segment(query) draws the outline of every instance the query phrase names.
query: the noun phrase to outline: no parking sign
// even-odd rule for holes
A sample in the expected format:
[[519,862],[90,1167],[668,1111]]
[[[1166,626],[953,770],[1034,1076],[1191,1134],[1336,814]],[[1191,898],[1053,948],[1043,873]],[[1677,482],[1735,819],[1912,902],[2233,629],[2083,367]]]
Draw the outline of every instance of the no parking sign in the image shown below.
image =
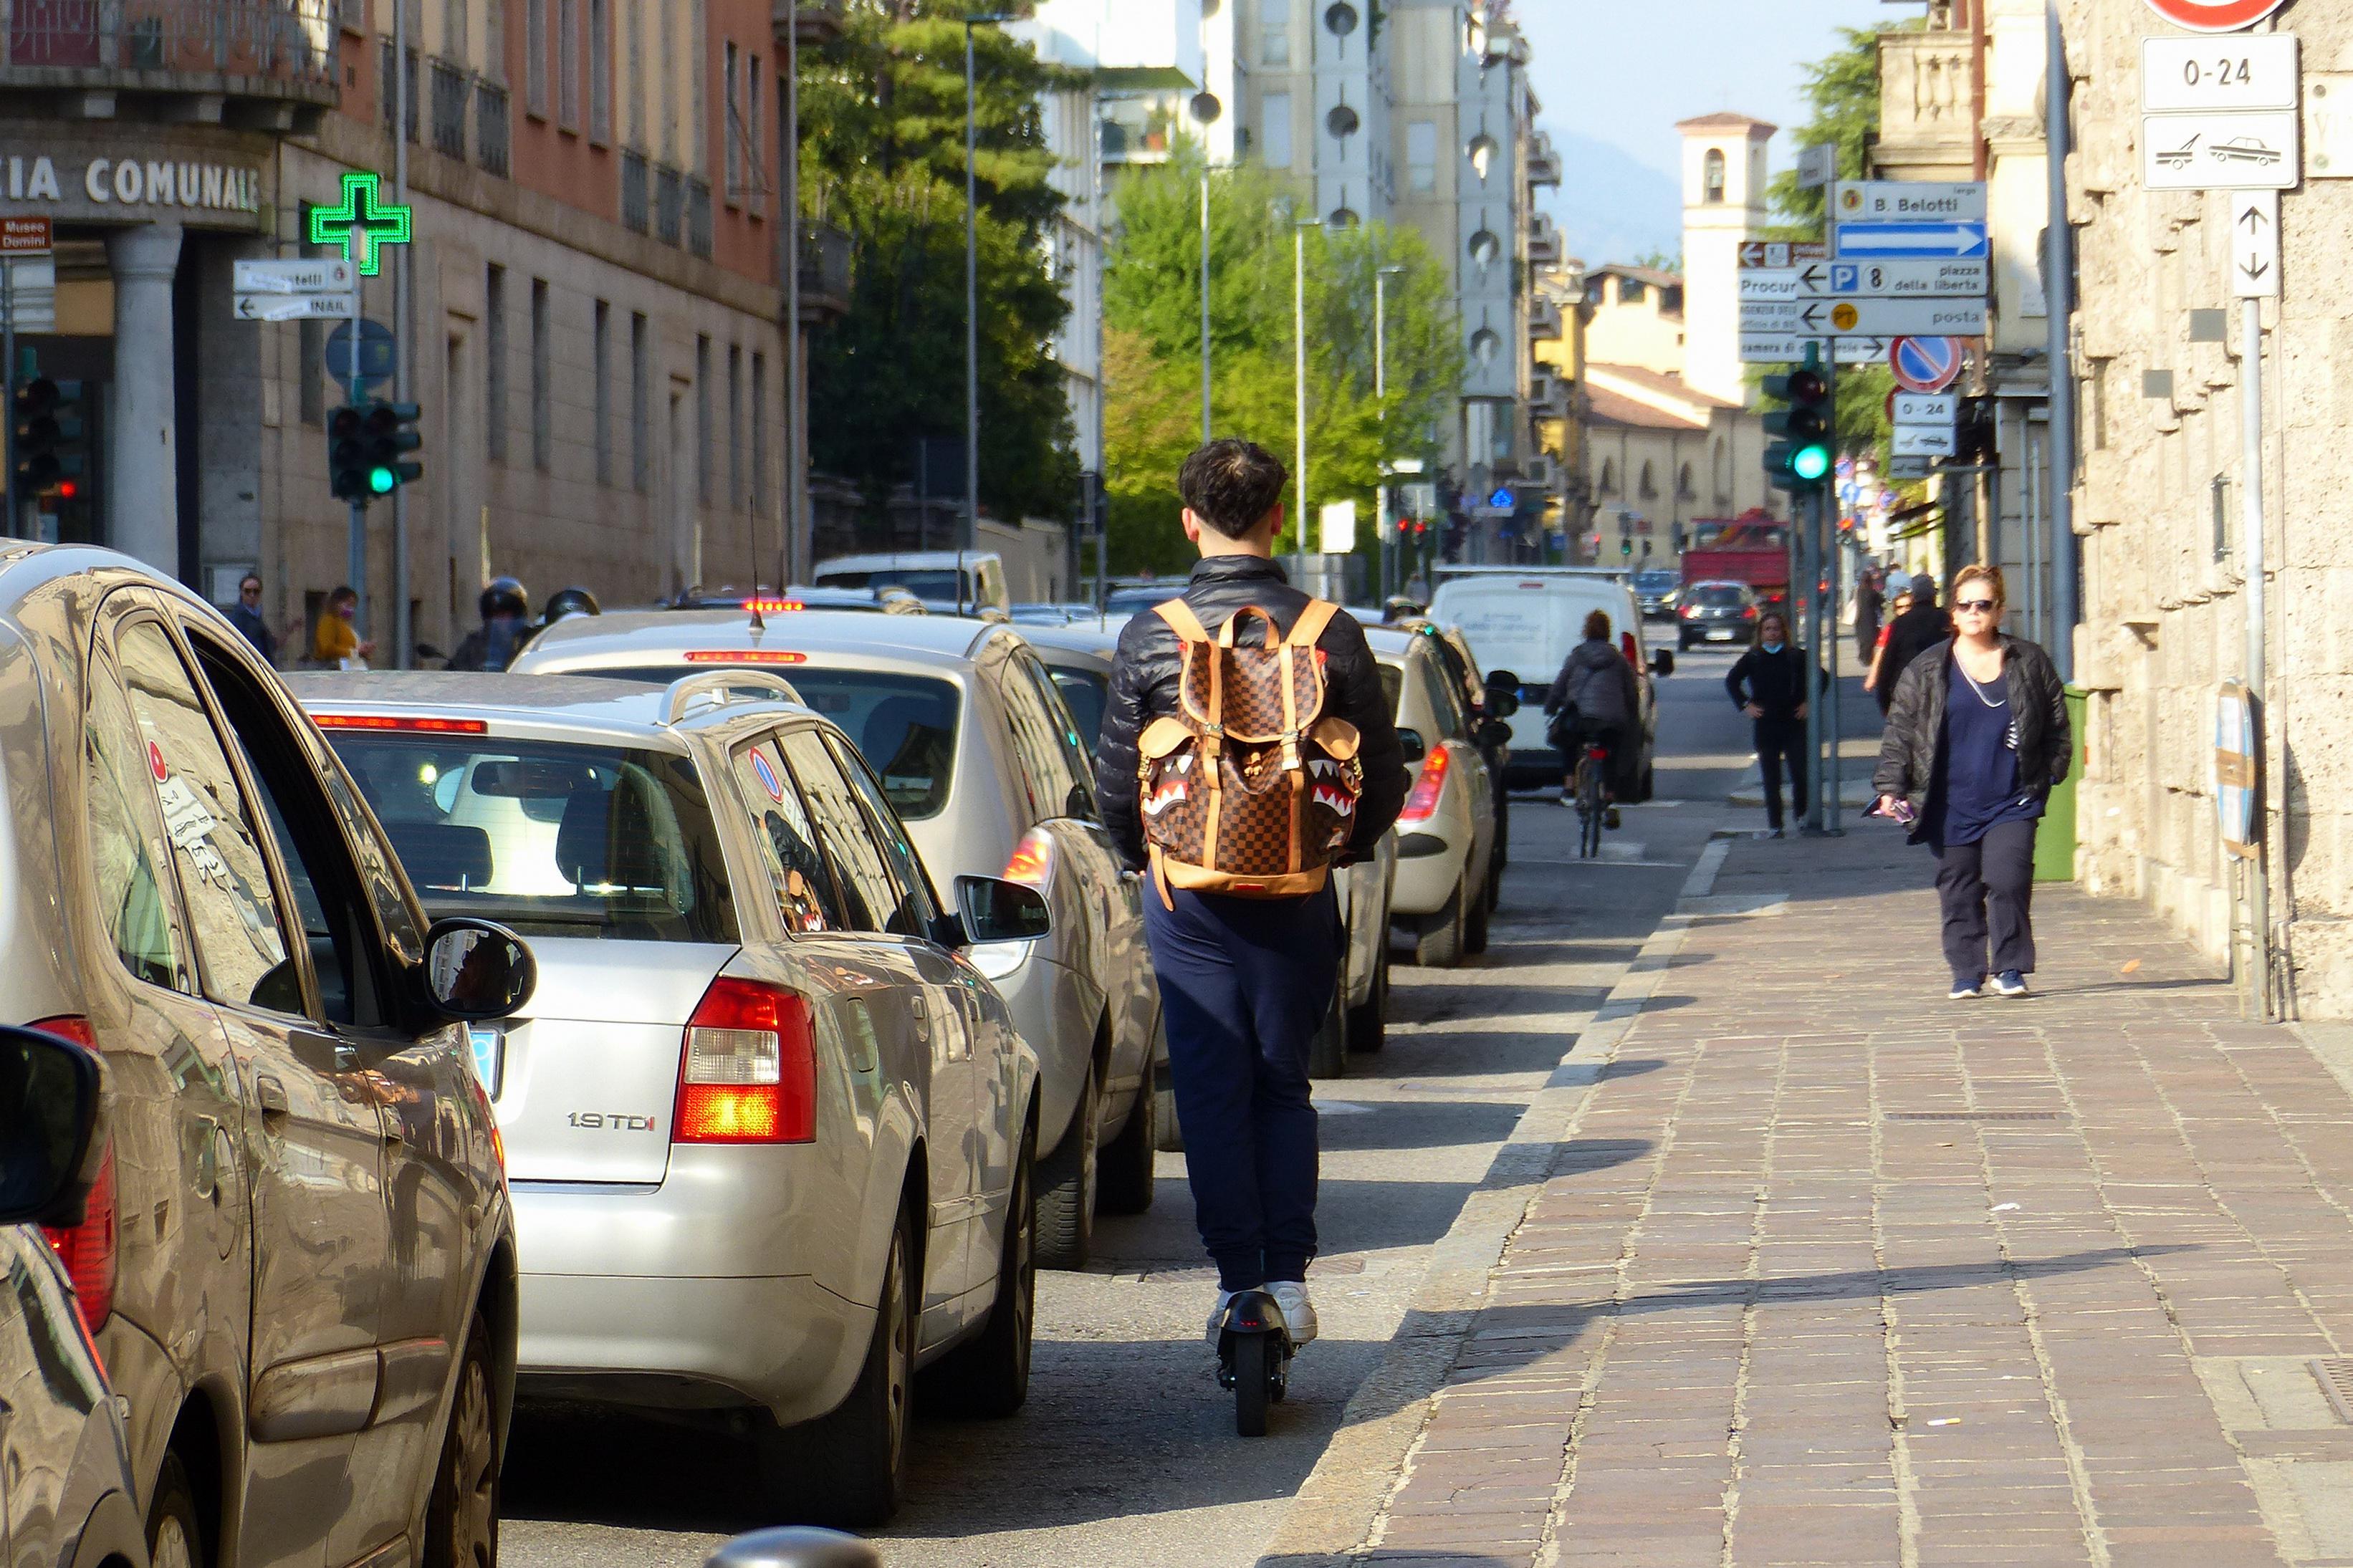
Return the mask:
[[1944,390],[1957,377],[1962,363],[1962,345],[1960,340],[1947,336],[1898,337],[1890,349],[1890,363],[1895,381],[1905,390],[1917,393],[1933,393]]

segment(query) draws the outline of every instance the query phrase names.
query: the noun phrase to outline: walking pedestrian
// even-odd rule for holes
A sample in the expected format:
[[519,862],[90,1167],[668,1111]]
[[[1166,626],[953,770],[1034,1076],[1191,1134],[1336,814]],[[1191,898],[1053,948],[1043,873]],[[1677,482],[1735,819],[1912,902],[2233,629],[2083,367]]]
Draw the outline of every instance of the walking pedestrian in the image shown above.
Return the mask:
[[1912,603],[1903,615],[1891,623],[1880,684],[1874,692],[1883,715],[1889,711],[1897,681],[1920,653],[1954,635],[1950,618],[1938,605],[1936,578],[1923,572],[1911,578]]
[[[1885,651],[1894,622],[1901,617],[1912,604],[1912,595],[1908,587],[1897,592],[1889,603],[1890,619],[1880,626],[1868,659],[1868,668],[1862,681],[1863,689],[1877,697],[1883,689],[1883,680],[1891,688],[1894,678],[1901,671],[1884,670]],[[1883,715],[1886,704],[1884,699],[1880,699]]]
[[1790,644],[1787,620],[1779,611],[1768,611],[1759,619],[1757,642],[1744,653],[1725,677],[1725,689],[1736,708],[1753,722],[1756,750],[1764,789],[1769,837],[1784,837],[1782,772],[1787,767],[1796,815],[1803,818],[1810,807],[1806,724],[1812,688],[1827,688],[1829,677],[1803,650]]
[[[280,637],[270,626],[262,611],[264,585],[257,573],[248,572],[240,578],[237,601],[227,611],[229,620],[268,663],[276,664]],[[291,638],[301,627],[299,620],[289,624],[284,635]]]
[[[1561,754],[1565,776],[1560,805],[1576,806],[1577,764],[1588,743],[1600,745],[1609,752],[1613,777],[1606,781],[1609,799],[1615,801],[1620,779],[1628,773],[1631,747],[1624,742],[1640,710],[1640,689],[1630,657],[1612,642],[1612,624],[1607,613],[1599,609],[1588,613],[1582,626],[1583,639],[1566,658],[1545,700],[1548,740]],[[1614,803],[1604,816],[1606,827],[1620,826]]]
[[1119,639],[1097,753],[1103,816],[1130,869],[1156,873],[1143,897],[1147,941],[1163,997],[1165,1031],[1200,1239],[1219,1269],[1219,1294],[1208,1322],[1213,1345],[1233,1296],[1263,1288],[1279,1303],[1293,1342],[1305,1344],[1317,1330],[1303,1276],[1316,1250],[1317,1121],[1309,1095],[1308,1052],[1337,986],[1344,936],[1328,878],[1313,892],[1278,897],[1192,890],[1164,873],[1145,847],[1145,815],[1181,806],[1198,774],[1220,763],[1215,746],[1195,756],[1206,766],[1165,781],[1149,806],[1138,798],[1145,731],[1176,722],[1187,658],[1234,616],[1256,611],[1285,644],[1310,616],[1323,622],[1312,639],[1324,684],[1322,713],[1355,728],[1363,779],[1340,863],[1370,856],[1398,814],[1409,786],[1403,753],[1377,666],[1357,621],[1290,585],[1272,552],[1284,520],[1285,466],[1254,443],[1226,437],[1197,448],[1180,471],[1184,531],[1201,554],[1178,601],[1130,620]]
[[1956,636],[1922,652],[1898,678],[1874,780],[1878,812],[1911,822],[1910,842],[1927,844],[1936,852],[1944,952],[1952,973],[1952,999],[1978,996],[1990,972],[1998,994],[2023,995],[2037,963],[2030,915],[2034,840],[2049,792],[2068,774],[2073,742],[2062,685],[2052,660],[2040,646],[2000,631],[2006,592],[1999,566],[1978,564],[1963,570],[1953,589]]
[[1858,576],[1854,595],[1852,626],[1856,640],[1858,662],[1868,662],[1875,652],[1882,625],[1882,613],[1884,598],[1879,572],[1872,568]]
[[348,585],[340,585],[330,594],[325,609],[313,634],[311,655],[313,663],[329,669],[365,669],[376,646],[373,640],[361,640],[353,625],[358,606],[357,592]]

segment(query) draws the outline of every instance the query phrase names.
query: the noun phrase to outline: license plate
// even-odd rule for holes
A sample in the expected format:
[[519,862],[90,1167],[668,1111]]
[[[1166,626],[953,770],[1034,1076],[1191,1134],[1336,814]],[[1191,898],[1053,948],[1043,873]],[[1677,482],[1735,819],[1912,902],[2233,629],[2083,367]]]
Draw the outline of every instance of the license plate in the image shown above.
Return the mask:
[[1705,635],[1708,641],[1730,641],[1734,633],[1728,628],[1710,628]]
[[471,1065],[479,1079],[494,1100],[501,1093],[503,1060],[503,1028],[496,1024],[475,1024],[468,1026]]

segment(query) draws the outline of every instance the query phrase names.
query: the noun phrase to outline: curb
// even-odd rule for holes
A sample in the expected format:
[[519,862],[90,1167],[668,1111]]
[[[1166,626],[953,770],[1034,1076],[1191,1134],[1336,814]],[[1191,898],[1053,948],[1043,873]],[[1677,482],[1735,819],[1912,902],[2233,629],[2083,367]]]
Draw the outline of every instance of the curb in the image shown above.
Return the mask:
[[1368,1537],[1425,1422],[1431,1396],[1442,1387],[1472,1331],[1494,1271],[1600,1071],[1658,988],[1694,918],[1717,912],[1705,903],[1734,840],[1716,836],[1705,845],[1676,900],[1530,1103],[1432,1255],[1382,1363],[1352,1395],[1335,1435],[1260,1558],[1260,1568],[1350,1568],[1368,1546]]

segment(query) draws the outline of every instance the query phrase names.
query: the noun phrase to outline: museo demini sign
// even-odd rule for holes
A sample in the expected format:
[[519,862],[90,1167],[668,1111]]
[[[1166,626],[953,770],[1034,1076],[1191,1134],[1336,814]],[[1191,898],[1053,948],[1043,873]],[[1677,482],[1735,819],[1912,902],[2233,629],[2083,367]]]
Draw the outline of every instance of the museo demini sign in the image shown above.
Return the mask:
[[233,223],[257,213],[261,205],[259,169],[253,164],[198,159],[31,154],[13,153],[0,166],[0,188],[9,205],[58,212],[58,216],[97,221],[113,217],[159,217],[169,214],[202,223],[205,214],[220,214]]

